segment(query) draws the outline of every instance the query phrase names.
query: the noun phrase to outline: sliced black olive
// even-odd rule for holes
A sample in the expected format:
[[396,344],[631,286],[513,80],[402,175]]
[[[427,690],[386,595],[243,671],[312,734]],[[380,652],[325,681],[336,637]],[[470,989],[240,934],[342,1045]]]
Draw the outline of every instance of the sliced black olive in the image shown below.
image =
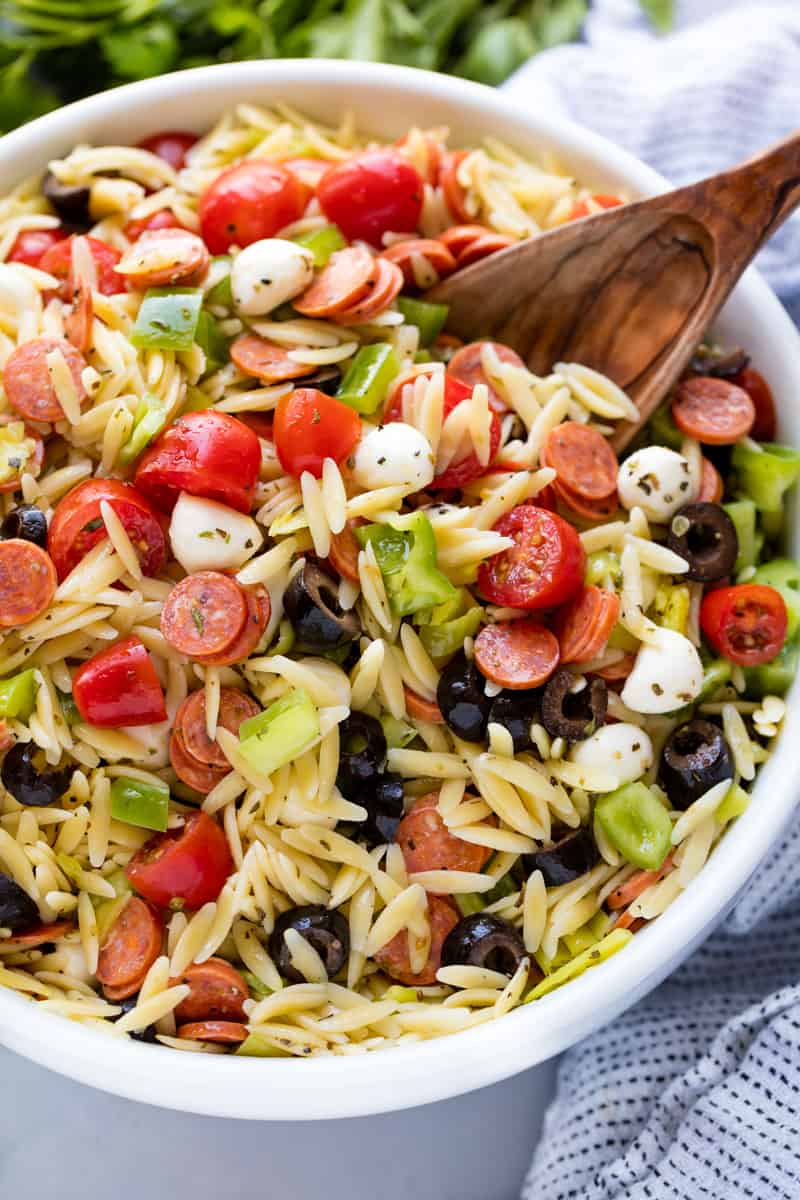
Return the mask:
[[593,678],[578,692],[571,692],[576,677],[566,668],[559,668],[544,686],[541,707],[541,721],[547,731],[554,737],[561,737],[570,742],[578,741],[590,736],[604,723],[607,710],[607,688],[603,679]]
[[599,853],[590,829],[582,828],[569,834],[557,842],[525,857],[525,867],[528,873],[536,869],[541,870],[546,886],[557,886],[568,883],[590,871],[599,860]]
[[404,795],[403,780],[401,776],[391,772],[383,772],[375,783],[373,793],[374,806],[377,811],[390,817],[398,818],[402,817],[404,808]]
[[357,823],[349,822],[340,824],[337,829],[345,835],[362,841],[370,848],[392,842],[398,825],[404,814],[404,790],[402,777],[394,773],[381,771],[352,798],[367,810],[367,819]]
[[[129,1032],[128,1036],[137,1041],[147,1044],[157,1044],[157,1031],[155,1025],[149,1025],[142,1029]],[[111,1018],[115,1021],[118,1020],[136,1007],[139,1001],[139,994],[115,1002],[122,1010],[118,1016]]]
[[525,948],[521,937],[517,930],[507,922],[489,913],[476,913],[462,918],[447,936],[443,944],[441,959],[443,965],[471,965],[493,970],[511,977],[516,971],[525,955]]
[[287,930],[294,929],[312,946],[322,960],[329,978],[336,976],[348,958],[350,942],[348,923],[338,911],[328,909],[320,905],[310,905],[291,909],[278,916],[269,939],[269,951],[281,975],[292,983],[306,983],[305,977],[292,965],[284,935]]
[[719,504],[709,502],[697,502],[682,507],[672,518],[667,539],[668,548],[688,562],[689,568],[685,577],[697,582],[712,582],[723,578],[732,572],[738,553],[738,537],[733,521]]
[[72,773],[71,767],[58,770],[38,770],[34,763],[34,757],[41,752],[33,743],[16,743],[8,752],[3,761],[0,778],[5,789],[22,805],[37,807],[53,804],[62,796],[69,786]]
[[47,545],[48,526],[44,513],[36,505],[28,504],[20,504],[8,512],[0,526],[0,538],[5,539],[23,539],[46,549]]
[[446,667],[442,673],[437,690],[437,701],[445,721],[458,737],[471,742],[479,742],[485,738],[492,699],[485,694],[485,679],[471,661],[463,654],[458,654]]
[[749,364],[750,357],[740,346],[727,349],[705,345],[701,345],[695,352],[690,362],[690,371],[695,374],[725,379],[731,379]]
[[540,688],[516,691],[503,690],[491,702],[488,721],[499,724],[511,733],[515,755],[521,753],[531,748],[532,743],[530,733],[531,725],[540,718],[542,692]]
[[369,849],[394,842],[397,828],[402,817],[391,815],[375,810],[365,821],[355,824],[337,826],[337,830],[348,836],[361,842]]
[[323,392],[328,395],[335,396],[342,378],[341,372],[334,367],[325,367],[313,375],[303,380],[303,387],[312,387]]
[[91,189],[87,186],[65,184],[60,182],[49,169],[42,180],[42,192],[63,222],[72,227],[88,229],[92,223],[90,208]]
[[284,608],[295,632],[298,649],[321,652],[352,642],[360,634],[360,625],[354,609],[344,613],[338,602],[336,582],[314,562],[306,562],[301,570],[295,574],[284,595]]
[[37,905],[25,891],[9,876],[0,871],[0,926],[9,929],[14,933],[24,931],[39,923],[40,918]]
[[379,720],[359,712],[352,712],[339,726],[340,744],[339,765],[336,784],[345,797],[357,803],[362,803],[362,794],[367,790],[371,791],[382,769],[386,757],[387,745],[385,734]]
[[712,787],[726,779],[732,779],[734,773],[730,749],[719,727],[712,722],[697,718],[674,730],[664,746],[659,772],[659,780],[675,809],[685,809]]

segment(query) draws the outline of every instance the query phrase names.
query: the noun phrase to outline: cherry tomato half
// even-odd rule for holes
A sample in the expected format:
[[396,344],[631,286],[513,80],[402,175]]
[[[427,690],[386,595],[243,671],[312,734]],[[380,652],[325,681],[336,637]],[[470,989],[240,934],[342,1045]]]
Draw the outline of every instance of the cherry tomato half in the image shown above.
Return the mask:
[[[104,295],[112,295],[125,292],[127,288],[126,281],[114,269],[121,256],[119,251],[102,241],[87,235],[84,240],[88,243],[97,274],[97,290]],[[73,287],[70,280],[72,268],[72,236],[62,239],[51,246],[42,257],[38,265],[40,269],[54,276],[63,282],[58,292],[62,299],[71,300]]]
[[399,153],[389,150],[376,150],[357,155],[330,168],[318,183],[317,195],[325,215],[340,228],[348,240],[362,239],[380,248],[384,232],[412,232],[417,229],[424,195],[423,181],[414,167]]
[[707,640],[717,652],[739,666],[752,666],[768,662],[779,653],[785,642],[788,619],[784,599],[776,589],[764,584],[742,584],[714,589],[705,595],[701,604],[700,621],[702,631]]
[[275,413],[273,433],[276,450],[281,464],[288,473],[298,478],[307,470],[317,478],[321,477],[324,460],[329,457],[338,463],[347,456],[357,443],[361,432],[361,423],[358,414],[350,407],[314,388],[298,388],[279,400]]
[[545,609],[564,603],[573,597],[582,587],[585,561],[585,553],[576,529],[556,514],[530,504],[521,504],[503,516],[494,527],[496,532],[512,538],[515,545],[494,556],[481,565],[478,576],[478,588],[492,603],[528,610]]
[[170,164],[176,171],[181,169],[185,164],[186,155],[198,139],[196,135],[181,131],[167,131],[150,136],[139,143],[139,147],[161,158]]
[[100,508],[101,501],[106,500],[118,516],[137,552],[144,575],[156,575],[166,560],[166,541],[159,514],[144,495],[133,485],[116,480],[99,478],[84,481],[67,493],[57,505],[48,532],[48,550],[57,570],[59,579],[63,580],[98,542],[107,536]]
[[309,188],[297,176],[280,164],[264,160],[253,159],[229,167],[219,175],[201,197],[199,212],[202,236],[212,254],[223,254],[234,244],[241,248],[261,239],[271,238],[283,227],[299,219],[311,194]]
[[148,651],[138,637],[132,635],[119,641],[92,657],[80,666],[73,677],[73,698],[83,721],[94,726],[111,728],[145,725],[165,721],[167,716],[162,689]]
[[260,442],[254,431],[233,416],[213,410],[202,410],[187,413],[166,429],[140,458],[134,481],[137,487],[161,509],[171,511],[181,491],[219,501],[243,513],[250,511],[261,462]]
[[137,892],[159,907],[166,908],[181,902],[187,909],[196,910],[217,898],[234,865],[224,832],[214,819],[202,810],[188,817],[184,826],[150,838],[126,867],[126,875]]
[[43,256],[51,247],[64,239],[64,230],[60,227],[52,229],[29,230],[21,232],[17,237],[14,242],[7,261],[12,262],[18,262],[33,267],[39,267]]
[[752,367],[745,367],[732,378],[731,382],[747,392],[755,408],[755,421],[749,435],[757,441],[772,441],[776,438],[777,420],[775,401],[770,387],[763,375]]
[[147,217],[129,221],[124,228],[125,236],[132,242],[137,240],[144,232],[172,228],[181,228],[180,223],[171,209],[161,209]]

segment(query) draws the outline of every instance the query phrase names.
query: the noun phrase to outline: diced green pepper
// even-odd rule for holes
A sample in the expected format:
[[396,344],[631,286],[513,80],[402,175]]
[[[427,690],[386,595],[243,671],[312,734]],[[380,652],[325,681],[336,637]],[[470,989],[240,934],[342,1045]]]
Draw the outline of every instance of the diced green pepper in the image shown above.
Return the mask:
[[205,308],[200,310],[194,339],[205,355],[206,363],[204,375],[209,375],[223,366],[229,361],[229,355],[228,348],[231,340],[224,335],[218,323]]
[[432,355],[426,350],[420,349],[414,354],[414,364],[425,363],[429,363],[433,361]]
[[419,632],[420,639],[431,658],[438,660],[451,657],[463,648],[465,638],[474,636],[480,626],[484,616],[483,609],[476,605],[460,617],[439,625],[423,625]]
[[776,558],[757,568],[751,582],[768,585],[776,589],[782,596],[786,605],[788,620],[786,639],[792,642],[800,627],[800,564],[788,558]]
[[267,655],[287,655],[291,650],[295,641],[295,635],[293,627],[288,619],[282,619],[278,627],[278,635],[275,641],[266,651]]
[[658,586],[653,603],[653,619],[663,627],[685,635],[687,629],[691,599],[690,591],[687,584],[673,584],[663,583]]
[[159,784],[130,777],[118,777],[111,782],[111,813],[113,818],[131,825],[159,832],[166,831],[168,822],[169,790],[166,784]]
[[393,717],[387,713],[382,713],[380,720],[387,743],[388,748],[393,749],[405,747],[417,737],[417,731],[413,726],[402,720]]
[[383,997],[401,1003],[417,1002],[419,999],[419,994],[418,989],[410,986],[392,985],[386,989]]
[[800,477],[800,452],[793,448],[773,443],[758,444],[748,439],[734,445],[731,461],[741,491],[754,502],[762,513],[779,514],[782,509],[784,494]]
[[319,717],[317,709],[306,692],[301,689],[294,689],[273,703],[267,709],[243,722],[239,730],[239,749],[244,758],[263,775],[269,775],[279,767],[293,760],[319,733]]
[[336,225],[332,224],[294,237],[289,240],[310,251],[313,256],[314,265],[317,269],[324,267],[333,253],[345,247],[347,243],[342,233]]
[[651,417],[649,427],[649,442],[662,445],[678,451],[682,444],[684,436],[672,419],[670,401],[662,404]]
[[37,688],[33,669],[28,669],[4,680],[0,680],[0,717],[17,718],[25,722],[35,707]]
[[234,1053],[240,1056],[267,1057],[290,1057],[289,1052],[272,1045],[260,1032],[251,1032],[243,1043],[239,1045]]
[[751,499],[744,498],[729,503],[722,506],[734,524],[738,541],[738,553],[734,566],[734,571],[738,572],[748,567],[754,566],[756,561],[756,523],[757,511],[754,503]]
[[80,723],[82,719],[73,698],[70,694],[58,692],[58,696],[59,702],[65,722],[69,726]]
[[736,784],[728,792],[714,813],[716,821],[723,826],[739,816],[746,810],[749,805],[751,797],[740,785]]
[[575,978],[588,969],[607,959],[626,945],[631,939],[633,935],[629,929],[615,929],[600,941],[549,975],[532,989],[525,998],[524,1003],[536,1000]]
[[463,587],[459,587],[453,596],[441,604],[427,609],[420,609],[414,614],[413,623],[419,626],[428,625],[442,625],[455,618],[461,616],[474,606],[475,602],[473,597],[469,590]]
[[252,993],[260,999],[264,998],[272,994],[272,989],[266,985],[252,972],[246,970],[241,972],[244,979],[247,984],[250,991]]
[[795,644],[787,644],[775,658],[768,662],[757,666],[743,668],[745,683],[745,694],[748,698],[760,699],[767,695],[784,695],[791,685],[800,665],[800,648]]
[[151,442],[166,426],[170,409],[158,397],[148,394],[140,403],[137,408],[134,420],[134,427],[128,439],[119,451],[118,460],[123,465],[131,465]]
[[210,272],[223,272],[220,278],[206,293],[205,302],[214,307],[222,307],[228,309],[233,308],[230,271],[232,260],[227,254],[213,257],[210,264]]
[[426,347],[432,344],[444,326],[447,318],[449,309],[447,305],[430,302],[407,297],[399,296],[396,301],[397,307],[408,324],[414,325],[418,328],[420,345]]
[[456,589],[438,568],[436,540],[430,521],[423,512],[417,511],[407,515],[393,517],[390,524],[371,524],[354,529],[362,547],[372,544],[378,565],[383,576],[391,607],[397,616],[406,616],[419,610],[443,603],[456,594]]
[[666,810],[652,791],[641,782],[633,782],[600,797],[595,805],[595,818],[612,845],[631,863],[644,869],[659,870],[670,849],[672,825]]
[[485,908],[486,904],[483,896],[478,893],[461,893],[454,896],[458,908],[463,916],[469,916],[480,912]]
[[387,343],[373,343],[359,349],[340,384],[335,397],[359,413],[367,415],[374,413],[385,400],[389,385],[399,372],[400,366],[393,347]]
[[585,580],[587,586],[596,586],[612,590],[621,585],[622,581],[621,563],[618,555],[612,551],[597,551],[588,555],[586,563]]
[[123,869],[117,869],[105,878],[114,888],[115,894],[114,898],[101,898],[92,896],[91,901],[95,909],[98,932],[98,939],[101,945],[109,930],[127,904],[132,893],[132,889]]
[[639,641],[622,626],[619,622],[613,629],[608,640],[608,646],[612,648],[622,650],[627,653],[636,653],[640,647]]
[[141,304],[130,338],[134,345],[141,348],[180,351],[189,351],[194,343],[203,297],[201,288],[156,288],[148,289]]
[[566,964],[570,962],[572,957],[563,939],[559,941],[555,955],[551,958],[547,958],[541,948],[534,953],[535,960],[542,971],[547,977]]
[[588,922],[573,933],[564,935],[563,940],[572,955],[577,955],[582,953],[601,939],[608,931],[613,919],[609,914],[601,910]]
[[212,398],[200,389],[194,386],[189,385],[186,390],[186,396],[181,407],[181,413],[204,410],[210,408],[214,402]]
[[761,528],[760,535],[757,535],[757,561],[760,556],[764,541],[775,541],[780,537],[784,530],[786,514],[782,508],[774,511],[762,511],[761,516]]

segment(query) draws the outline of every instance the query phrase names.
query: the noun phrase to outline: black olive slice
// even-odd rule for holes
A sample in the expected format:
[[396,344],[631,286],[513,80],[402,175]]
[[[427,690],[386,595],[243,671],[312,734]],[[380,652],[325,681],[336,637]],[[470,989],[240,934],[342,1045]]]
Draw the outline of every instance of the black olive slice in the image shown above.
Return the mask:
[[570,742],[578,741],[590,736],[605,722],[608,697],[606,684],[602,679],[593,678],[578,692],[571,692],[576,677],[566,668],[559,668],[544,686],[541,707],[541,721],[547,731],[554,737],[561,737]]
[[[129,1032],[128,1036],[137,1041],[147,1044],[158,1044],[157,1037],[157,1030],[155,1025],[148,1025],[145,1028]],[[118,1020],[136,1007],[139,1002],[139,995],[137,994],[115,1002],[121,1009],[120,1013],[116,1016],[111,1018],[112,1022]]]
[[485,692],[485,679],[470,660],[460,653],[446,667],[442,673],[437,690],[437,701],[445,721],[450,728],[458,737],[471,742],[479,742],[485,738],[492,700]]
[[9,511],[0,525],[0,537],[5,540],[10,539],[23,539],[46,549],[47,545],[48,526],[46,518],[42,510],[35,505],[29,504],[20,504]]
[[34,764],[34,756],[41,753],[33,743],[21,743],[17,742],[8,752],[3,761],[0,777],[3,785],[19,804],[34,807],[40,807],[55,803],[69,787],[72,771],[69,767],[58,770],[38,770]]
[[14,933],[22,932],[38,924],[40,919],[39,912],[37,905],[15,880],[0,871],[0,926],[9,929]]
[[525,955],[525,948],[521,937],[517,930],[507,922],[489,913],[476,913],[462,918],[450,932],[443,943],[441,959],[443,965],[472,965],[492,970],[512,977]]
[[518,691],[503,690],[492,700],[488,720],[501,725],[511,734],[515,754],[521,753],[531,748],[530,728],[533,723],[539,720],[541,706],[542,688]]
[[362,803],[362,794],[366,788],[371,790],[381,771],[386,757],[387,743],[381,724],[377,719],[361,712],[353,712],[339,725],[340,749],[337,786],[345,797],[357,803]]
[[65,184],[60,182],[49,169],[42,180],[42,192],[63,222],[70,227],[86,230],[92,225],[90,210],[91,189],[87,186]]
[[751,357],[740,347],[733,347],[729,349],[716,348],[706,345],[701,345],[695,352],[690,362],[689,370],[694,374],[726,379],[731,379],[748,365]]
[[350,943],[348,923],[338,911],[328,909],[320,905],[310,905],[291,909],[278,916],[269,939],[269,951],[281,975],[292,983],[304,983],[307,979],[293,966],[284,935],[287,930],[294,929],[312,946],[322,960],[329,978],[334,978],[348,958]]
[[659,774],[659,779],[674,808],[683,810],[711,788],[726,779],[732,779],[734,773],[730,750],[720,728],[712,722],[702,719],[695,719],[673,731],[663,748]]
[[337,599],[337,583],[314,562],[306,562],[291,580],[284,597],[284,608],[297,637],[297,648],[308,651],[326,651],[352,642],[361,632],[358,618],[354,610],[343,612]]
[[528,873],[536,869],[541,870],[546,887],[557,886],[568,883],[590,871],[599,862],[599,853],[590,829],[582,828],[569,834],[557,842],[525,857],[525,866]]
[[710,502],[697,502],[683,507],[673,516],[667,538],[667,546],[690,565],[685,578],[699,582],[713,582],[728,576],[732,571],[738,555],[738,538],[733,521],[720,505]]

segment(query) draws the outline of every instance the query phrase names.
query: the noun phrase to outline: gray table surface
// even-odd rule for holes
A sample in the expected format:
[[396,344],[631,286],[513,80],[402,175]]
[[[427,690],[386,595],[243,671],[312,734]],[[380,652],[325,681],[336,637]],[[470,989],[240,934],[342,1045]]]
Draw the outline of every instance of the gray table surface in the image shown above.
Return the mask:
[[452,1200],[516,1200],[554,1083],[555,1062],[468,1096],[395,1114],[314,1124],[247,1122],[186,1115],[130,1102],[69,1081],[0,1048],[0,1091],[4,1100],[0,1134],[0,1196],[15,1200],[261,1200]]

